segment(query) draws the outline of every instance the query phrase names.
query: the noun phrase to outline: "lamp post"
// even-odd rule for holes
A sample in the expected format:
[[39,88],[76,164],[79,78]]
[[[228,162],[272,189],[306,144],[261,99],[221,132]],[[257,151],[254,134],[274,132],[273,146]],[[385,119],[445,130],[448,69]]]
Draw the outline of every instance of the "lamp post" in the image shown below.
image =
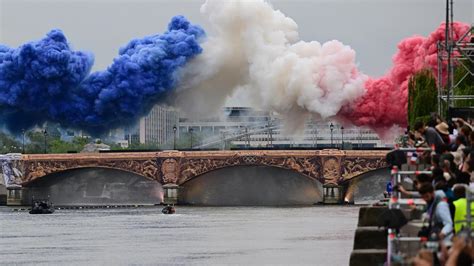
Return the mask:
[[193,128],[191,128],[189,129],[190,137],[190,148],[192,151],[193,147]]
[[225,150],[226,148],[226,133],[225,131],[221,131],[222,137],[222,149]]
[[173,149],[176,150],[176,134],[177,128],[175,124],[173,127],[174,140],[173,141]]
[[314,134],[313,139],[314,140],[313,144],[315,149],[317,148],[317,130],[316,126],[314,126],[313,133]]
[[269,128],[270,140],[270,147],[273,147],[273,137],[272,126],[271,128],[272,124]]
[[48,131],[47,133],[46,128],[43,132],[44,136],[44,152],[46,155],[47,151],[47,141]]
[[333,146],[333,134],[334,126],[332,122],[330,124],[330,135],[331,145],[331,149]]
[[248,131],[248,127],[246,125],[245,130],[245,134],[246,144],[246,148],[249,149],[250,145],[250,140]]
[[344,128],[343,125],[342,127],[341,125],[341,149],[344,150],[344,130],[343,132]]
[[24,155],[25,151],[25,129],[22,129],[22,152]]
[[268,132],[267,147],[273,147],[273,134],[272,130],[273,122],[271,118],[268,121],[267,125],[265,126],[268,128]]

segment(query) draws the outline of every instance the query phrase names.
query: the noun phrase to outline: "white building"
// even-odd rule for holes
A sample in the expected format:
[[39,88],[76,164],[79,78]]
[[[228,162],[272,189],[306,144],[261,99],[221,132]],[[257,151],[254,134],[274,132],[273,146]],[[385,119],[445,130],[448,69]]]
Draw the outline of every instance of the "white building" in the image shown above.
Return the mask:
[[155,105],[147,116],[141,118],[139,124],[139,142],[142,144],[164,144],[172,141],[174,135],[173,127],[177,126],[179,122],[179,113],[174,109],[158,105]]
[[[179,117],[178,113],[175,109],[159,105],[155,105],[151,110],[148,115],[142,117],[136,125],[117,130],[115,132],[121,132],[120,140],[124,140],[128,142],[128,146],[132,144],[140,144],[161,145],[172,142],[174,134],[173,127],[177,126],[179,121]],[[124,146],[124,145],[121,141],[119,145]]]
[[232,147],[241,148],[275,147],[286,148],[296,147],[317,148],[340,148],[343,141],[346,148],[354,147],[365,148],[381,147],[383,144],[376,133],[368,129],[355,127],[353,126],[341,129],[341,125],[334,122],[318,122],[307,120],[304,131],[297,135],[287,135],[283,134],[282,122],[278,115],[262,111],[258,111],[245,107],[223,107],[224,118],[219,118],[196,120],[191,120],[181,117],[179,123],[179,130],[180,136],[184,136],[192,130],[193,134],[200,137],[200,143],[195,143],[193,147],[206,148],[228,148]]

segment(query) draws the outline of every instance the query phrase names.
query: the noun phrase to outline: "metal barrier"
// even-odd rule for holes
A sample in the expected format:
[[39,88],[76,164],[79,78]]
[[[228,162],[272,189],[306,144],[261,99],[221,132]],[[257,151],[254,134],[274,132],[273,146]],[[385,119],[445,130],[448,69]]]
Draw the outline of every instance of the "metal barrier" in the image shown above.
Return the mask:
[[[422,174],[432,174],[432,171],[422,171],[418,170],[412,171],[401,171],[397,166],[393,166],[391,173],[391,177],[392,187],[397,191],[393,191],[389,202],[388,209],[400,209],[401,205],[415,205],[418,203],[413,199],[406,199],[402,198],[401,192],[397,188],[402,185],[402,176],[416,176]],[[387,265],[390,266],[395,256],[399,252],[397,249],[397,243],[405,241],[424,241],[424,239],[420,237],[403,237],[399,235],[398,229],[388,228],[387,247]],[[434,150],[430,148],[413,148],[397,147],[396,150],[403,151],[407,157],[413,155],[408,153],[416,152],[415,153],[431,152]],[[417,169],[419,164],[417,160],[415,164]]]

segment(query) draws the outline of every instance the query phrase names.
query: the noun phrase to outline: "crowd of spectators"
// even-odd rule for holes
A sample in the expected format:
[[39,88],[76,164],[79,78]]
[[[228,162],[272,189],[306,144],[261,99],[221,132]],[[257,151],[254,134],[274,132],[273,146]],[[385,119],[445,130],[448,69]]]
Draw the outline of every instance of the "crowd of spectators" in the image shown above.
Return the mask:
[[438,241],[439,247],[434,256],[427,256],[427,250],[421,250],[414,261],[414,265],[472,265],[474,254],[471,235],[466,222],[466,212],[467,208],[466,191],[474,181],[474,125],[471,119],[455,118],[446,122],[437,115],[433,115],[430,121],[426,123],[420,121],[415,123],[414,127],[407,131],[407,138],[404,144],[409,147],[430,147],[432,152],[417,152],[412,155],[417,162],[421,162],[429,166],[424,169],[431,171],[431,175],[425,174],[417,175],[414,184],[414,190],[410,191],[401,186],[393,188],[399,191],[407,197],[421,197],[427,202],[424,218],[426,225],[424,232],[420,231],[421,236],[425,237],[431,241]]

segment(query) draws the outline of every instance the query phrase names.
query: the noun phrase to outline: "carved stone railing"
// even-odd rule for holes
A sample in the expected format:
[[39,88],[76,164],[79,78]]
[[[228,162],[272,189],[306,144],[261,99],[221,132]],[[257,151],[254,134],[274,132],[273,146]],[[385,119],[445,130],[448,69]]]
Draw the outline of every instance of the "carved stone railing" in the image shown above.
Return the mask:
[[325,184],[338,184],[366,172],[387,166],[385,159],[386,151],[351,151],[329,150],[259,150],[243,151],[174,151],[131,153],[66,154],[22,155],[15,164],[18,173],[15,178],[18,183],[28,183],[53,173],[79,168],[98,167],[118,169],[131,172],[159,182],[163,184],[175,184],[180,185],[192,179],[211,171],[227,167],[242,166],[266,166],[277,167],[294,171]]

